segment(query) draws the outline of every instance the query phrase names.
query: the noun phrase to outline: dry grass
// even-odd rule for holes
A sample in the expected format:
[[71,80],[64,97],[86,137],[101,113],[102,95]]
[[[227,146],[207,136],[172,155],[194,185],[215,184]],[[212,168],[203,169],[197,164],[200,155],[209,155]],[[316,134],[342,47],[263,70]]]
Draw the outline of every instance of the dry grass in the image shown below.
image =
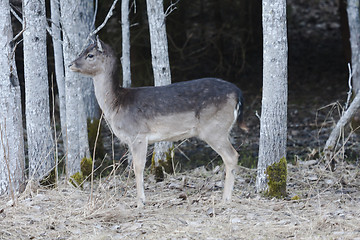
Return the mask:
[[10,198],[0,198],[0,239],[200,239],[360,239],[360,190],[360,177],[359,168],[345,163],[339,166],[336,172],[328,172],[323,165],[315,162],[300,162],[297,166],[289,165],[289,184],[288,188],[290,196],[299,195],[300,201],[267,199],[256,195],[254,191],[255,172],[249,169],[241,168],[236,184],[233,201],[228,207],[218,203],[221,198],[223,173],[222,169],[215,173],[198,168],[185,175],[180,173],[175,176],[167,176],[165,182],[156,184],[149,173],[145,182],[148,203],[142,211],[134,207],[136,195],[134,179],[122,177],[110,178],[106,181],[96,182],[92,202],[90,202],[90,185],[85,185],[84,190],[74,188],[70,185],[61,184],[57,189],[29,188],[19,198],[15,206],[10,206]]

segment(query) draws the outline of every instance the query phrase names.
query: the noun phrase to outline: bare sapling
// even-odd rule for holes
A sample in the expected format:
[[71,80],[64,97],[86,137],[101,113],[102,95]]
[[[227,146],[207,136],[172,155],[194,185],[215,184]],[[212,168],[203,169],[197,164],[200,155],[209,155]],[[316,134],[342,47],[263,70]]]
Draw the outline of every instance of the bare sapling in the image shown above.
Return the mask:
[[92,77],[95,89],[95,95],[107,121],[115,134],[120,140],[128,145],[133,157],[133,165],[135,174],[137,191],[137,201],[138,207],[143,207],[145,200],[143,178],[148,144],[163,141],[175,141],[196,136],[211,146],[223,159],[226,173],[223,196],[223,202],[230,203],[239,156],[229,140],[229,133],[236,121],[242,129],[246,129],[242,122],[243,112],[243,96],[241,90],[233,84],[219,79],[211,78],[200,79],[156,87],[124,88],[120,87],[118,63],[115,52],[106,44],[98,40],[97,42],[92,44],[75,60],[69,66],[72,71],[79,72]]

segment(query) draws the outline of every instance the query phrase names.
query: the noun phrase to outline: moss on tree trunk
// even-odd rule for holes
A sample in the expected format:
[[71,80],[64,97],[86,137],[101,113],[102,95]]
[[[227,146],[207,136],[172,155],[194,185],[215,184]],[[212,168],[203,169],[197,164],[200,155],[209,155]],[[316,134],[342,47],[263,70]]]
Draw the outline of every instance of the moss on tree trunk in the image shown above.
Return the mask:
[[267,195],[271,197],[281,198],[286,197],[287,193],[286,194],[287,173],[287,162],[285,157],[282,157],[279,162],[273,164],[267,167],[266,172],[268,176],[268,188]]

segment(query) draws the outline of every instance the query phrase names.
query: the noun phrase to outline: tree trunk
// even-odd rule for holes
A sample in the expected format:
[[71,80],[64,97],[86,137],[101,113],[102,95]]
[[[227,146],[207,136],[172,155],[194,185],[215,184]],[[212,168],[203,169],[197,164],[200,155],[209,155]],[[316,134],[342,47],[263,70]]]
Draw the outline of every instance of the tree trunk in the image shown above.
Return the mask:
[[[79,37],[81,40],[82,44],[85,44],[85,40],[94,29],[93,23],[94,13],[94,1],[88,0],[82,0],[80,4],[79,14],[79,18],[76,22],[79,28]],[[93,82],[91,77],[83,77],[83,82],[82,80],[83,92],[84,101],[86,112],[86,117],[89,119],[100,119],[100,109],[97,102],[94,89]]]
[[258,164],[256,187],[259,193],[267,189],[267,177],[265,171],[268,166],[276,162],[279,162],[281,158],[286,157],[287,127],[287,55],[288,51],[287,40],[286,15],[286,0],[277,1],[271,0],[263,0],[263,86],[262,107],[260,125],[259,159]]
[[47,65],[46,36],[46,27],[45,0],[31,1],[33,0],[23,0],[23,20],[25,30],[23,34],[24,44],[24,65],[25,87],[25,100],[27,136],[28,144],[29,168],[29,178],[41,179],[51,170],[54,165],[53,156],[53,141],[50,121],[49,92]]
[[127,88],[131,86],[131,77],[130,56],[130,35],[129,14],[129,0],[122,0],[121,9],[122,32],[122,58],[121,58],[123,74],[123,87]]
[[[92,82],[90,78],[71,71],[66,67],[65,72],[66,111],[67,147],[67,173],[69,177],[80,170],[80,162],[82,158],[90,156],[87,132],[87,115],[91,118],[96,115],[94,109],[85,107],[91,105],[89,102],[95,103],[95,100]],[[75,1],[61,0],[60,2],[63,39],[64,65],[67,66],[73,61],[81,51],[83,46],[92,26],[93,8],[93,1],[88,0],[84,1]]]
[[[121,5],[121,11],[122,33],[122,56],[121,60],[122,66],[122,71],[123,81],[122,86],[125,88],[131,87],[131,72],[130,51],[130,34],[129,13],[129,0],[122,0]],[[131,166],[132,162],[132,156],[130,152],[128,155],[128,165]]]
[[59,100],[60,114],[60,118],[62,137],[64,144],[66,141],[66,111],[65,88],[65,80],[63,51],[62,46],[61,39],[60,16],[60,9],[59,0],[51,0],[50,5],[51,3],[51,23],[53,47],[54,51],[55,72],[55,76],[57,84]]
[[14,193],[23,190],[21,188],[24,183],[24,145],[21,103],[20,88],[16,70],[14,50],[11,47],[11,43],[13,36],[11,24],[9,0],[2,0],[0,3],[0,31],[1,36],[0,39],[0,120],[0,195],[7,193]]
[[[147,10],[149,25],[150,37],[152,60],[152,65],[153,69],[154,79],[155,86],[159,86],[164,85],[171,84],[171,76],[169,59],[168,52],[168,47],[165,21],[165,17],[162,0],[147,0]],[[154,149],[154,159],[155,167],[158,167],[160,160],[166,161],[166,154],[172,147],[172,142],[161,142],[155,144]]]
[[360,44],[360,28],[359,5],[359,0],[348,0],[347,3],[347,7],[348,19],[350,34],[351,56],[351,60],[353,79],[353,87],[355,94],[356,92],[357,94],[360,89],[360,50],[359,52]]

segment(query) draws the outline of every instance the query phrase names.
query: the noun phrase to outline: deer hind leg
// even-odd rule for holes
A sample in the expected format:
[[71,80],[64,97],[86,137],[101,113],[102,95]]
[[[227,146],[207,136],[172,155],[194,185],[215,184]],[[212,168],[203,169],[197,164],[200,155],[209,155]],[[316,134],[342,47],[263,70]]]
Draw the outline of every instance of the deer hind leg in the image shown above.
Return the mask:
[[223,136],[219,137],[215,134],[202,140],[206,141],[220,156],[221,156],[225,165],[226,174],[225,179],[224,189],[223,196],[223,202],[228,204],[231,200],[231,196],[235,179],[235,173],[238,167],[237,166],[239,154],[237,152],[233,147],[228,138],[228,136],[223,137]]
[[143,175],[146,161],[147,146],[147,142],[146,138],[141,140],[138,139],[129,146],[132,154],[133,160],[133,164],[136,181],[137,195],[137,205],[138,209],[143,207],[145,203],[144,184],[144,179]]

